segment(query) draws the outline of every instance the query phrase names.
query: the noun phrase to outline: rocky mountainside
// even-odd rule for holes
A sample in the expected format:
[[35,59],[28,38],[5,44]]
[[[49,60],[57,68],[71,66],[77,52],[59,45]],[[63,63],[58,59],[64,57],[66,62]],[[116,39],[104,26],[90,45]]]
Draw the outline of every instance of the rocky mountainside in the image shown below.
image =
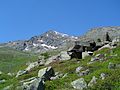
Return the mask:
[[104,39],[106,32],[108,32],[111,38],[112,39],[118,36],[120,36],[120,26],[112,26],[114,27],[109,26],[107,27],[99,27],[90,29],[85,35],[80,37],[80,40],[85,41],[93,40],[97,41],[97,39],[99,39],[104,40]]
[[99,27],[91,29],[84,35],[79,37],[72,36],[65,34],[61,33],[51,30],[48,31],[42,34],[43,35],[34,36],[28,40],[23,40],[22,42],[22,40],[10,42],[2,45],[4,46],[11,47],[18,50],[25,51],[40,52],[45,52],[49,50],[54,50],[62,48],[61,49],[63,50],[67,48],[67,49],[73,46],[75,41],[80,41],[80,43],[85,42],[89,42],[87,41],[93,40],[98,41],[96,40],[101,39],[101,41],[103,41],[106,33],[107,31],[112,39],[115,37],[120,36],[120,28],[119,26],[115,26],[113,27]]
[[48,30],[50,31],[44,33],[44,34],[37,36],[35,36],[29,39],[30,40],[20,41],[22,40],[7,43],[3,45],[6,46],[11,47],[18,50],[27,51],[38,52],[42,52],[50,50],[52,50],[60,48],[71,45],[71,44],[68,43],[75,41],[75,39],[76,41],[78,37],[70,36],[66,34],[60,33],[52,30]]

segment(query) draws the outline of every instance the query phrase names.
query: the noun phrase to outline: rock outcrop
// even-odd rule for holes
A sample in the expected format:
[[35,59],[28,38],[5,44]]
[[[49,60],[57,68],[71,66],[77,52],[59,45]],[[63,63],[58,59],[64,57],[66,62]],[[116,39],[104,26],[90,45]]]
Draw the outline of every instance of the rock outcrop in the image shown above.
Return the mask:
[[87,84],[84,79],[85,78],[81,78],[79,79],[78,79],[72,82],[71,85],[72,85],[74,89],[83,90],[87,88]]
[[46,82],[46,80],[50,80],[51,77],[55,76],[55,73],[52,67],[48,67],[44,68],[40,70],[39,69],[38,76],[38,77],[44,79]]

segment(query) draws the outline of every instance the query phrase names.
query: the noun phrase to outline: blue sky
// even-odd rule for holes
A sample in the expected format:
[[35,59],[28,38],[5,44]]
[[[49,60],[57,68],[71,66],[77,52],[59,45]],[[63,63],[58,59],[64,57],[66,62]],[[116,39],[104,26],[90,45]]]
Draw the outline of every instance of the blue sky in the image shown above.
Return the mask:
[[0,0],[0,42],[4,42],[17,40],[21,40],[28,39],[32,36],[41,34],[47,31],[48,30],[57,30],[55,31],[66,33],[70,35],[81,35],[88,31],[90,28],[104,26],[119,26],[120,24],[120,0]]

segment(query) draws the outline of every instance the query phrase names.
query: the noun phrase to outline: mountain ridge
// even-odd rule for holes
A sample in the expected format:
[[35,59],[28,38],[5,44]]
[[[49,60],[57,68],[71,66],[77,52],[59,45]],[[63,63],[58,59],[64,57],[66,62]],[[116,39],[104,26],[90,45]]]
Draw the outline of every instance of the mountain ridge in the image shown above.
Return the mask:
[[107,27],[103,26],[105,27],[96,27],[89,30],[88,32],[81,36],[73,36],[66,34],[58,32],[53,30],[49,30],[46,32],[40,35],[34,36],[27,40],[21,40],[10,42],[3,44],[3,46],[5,46],[13,48],[18,50],[27,51],[40,52],[44,52],[50,50],[52,50],[56,49],[63,48],[63,49],[69,46],[69,47],[73,46],[75,41],[86,42],[92,40],[97,41],[97,39],[101,39],[103,42],[104,38],[104,37],[107,31],[110,35],[110,36],[112,39],[117,36],[120,36],[120,26],[105,26]]

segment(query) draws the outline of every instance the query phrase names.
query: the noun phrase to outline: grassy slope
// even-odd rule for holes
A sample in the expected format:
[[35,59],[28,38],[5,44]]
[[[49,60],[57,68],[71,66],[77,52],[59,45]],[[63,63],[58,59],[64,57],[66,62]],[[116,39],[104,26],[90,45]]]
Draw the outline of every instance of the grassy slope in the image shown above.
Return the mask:
[[[57,71],[66,74],[64,73],[68,73],[67,77],[59,79],[52,81],[48,81],[45,83],[46,87],[46,90],[69,90],[67,89],[71,90],[73,89],[70,83],[75,80],[82,77],[77,76],[76,72],[75,74],[75,69],[79,66],[83,66],[85,70],[86,69],[89,68],[90,70],[90,74],[86,76],[82,76],[85,80],[87,83],[91,80],[92,76],[97,76],[95,77],[99,78],[100,74],[103,73],[107,73],[109,76],[104,80],[98,79],[97,83],[98,82],[95,86],[87,90],[111,90],[108,88],[112,88],[112,90],[120,90],[120,69],[110,70],[108,68],[108,63],[111,62],[116,63],[120,63],[120,47],[115,48],[117,49],[113,49],[113,54],[118,54],[118,56],[117,57],[113,56],[115,57],[110,57],[110,51],[109,49],[105,49],[100,51],[95,52],[95,54],[102,53],[103,55],[103,53],[107,54],[106,58],[107,57],[106,61],[100,62],[99,61],[89,65],[86,64],[90,61],[91,57],[87,57],[83,60],[78,60],[76,59],[65,61],[53,63],[49,66],[52,66],[55,71],[57,72]],[[8,82],[2,85],[0,85],[0,88],[4,87],[11,84],[12,83],[14,83],[15,87],[17,84],[15,84],[22,80],[35,76],[37,76],[38,71],[42,68],[44,68],[44,66],[40,66],[35,68],[30,72],[29,73],[22,76],[21,76],[17,79],[13,77],[10,77],[12,78],[8,80]],[[5,78],[9,76],[3,76]],[[79,62],[79,63],[76,62],[80,61]],[[13,88],[12,90],[14,90]]]
[[27,67],[26,64],[27,62],[31,62],[37,60],[37,56],[36,56],[32,54],[19,51],[6,47],[0,47],[0,71],[4,72],[2,73],[4,74],[0,75],[0,80],[3,79],[8,80],[4,83],[0,84],[0,90],[4,87],[15,83],[15,84],[18,83],[19,79],[18,81],[16,78],[8,76],[7,74],[8,72],[12,73],[16,73],[20,70],[22,70]]
[[17,72],[17,71],[26,67],[25,64],[26,63],[29,61],[35,61],[37,57],[29,53],[21,52],[22,51],[17,51],[13,49],[7,48],[8,47],[4,48],[0,48],[0,71],[7,72],[5,73],[10,72]]

